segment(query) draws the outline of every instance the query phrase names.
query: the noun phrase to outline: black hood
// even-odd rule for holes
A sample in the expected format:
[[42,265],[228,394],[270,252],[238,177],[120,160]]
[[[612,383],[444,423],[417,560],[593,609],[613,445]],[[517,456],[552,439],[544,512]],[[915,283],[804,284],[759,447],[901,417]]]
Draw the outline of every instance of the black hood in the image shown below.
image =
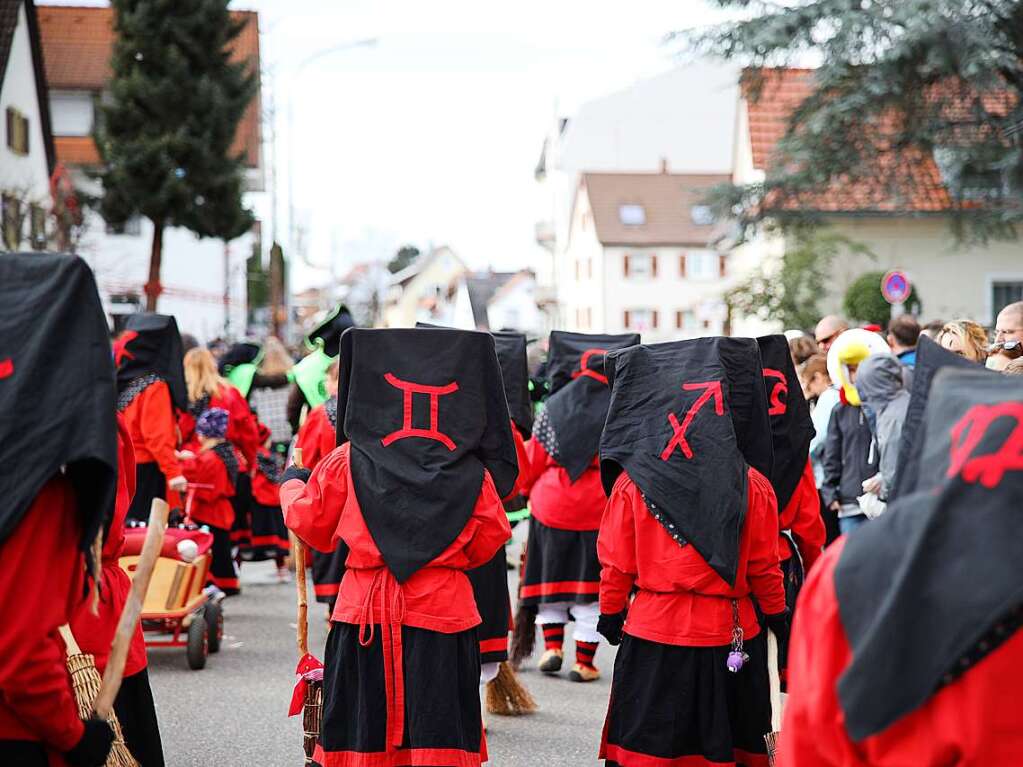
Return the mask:
[[83,525],[82,550],[93,541],[105,516],[113,510],[117,472],[116,390],[107,324],[91,269],[77,256],[42,253],[0,253],[0,467],[0,495],[5,500],[0,509],[0,544],[13,533],[45,484],[64,468],[76,492],[78,511]]
[[347,306],[341,304],[332,312],[315,328],[310,332],[305,341],[308,348],[315,349],[318,345],[322,347],[327,356],[334,357],[338,355],[341,335],[350,328],[357,326]]
[[603,354],[640,343],[640,335],[636,333],[616,334],[588,334],[553,330],[550,334],[547,364],[547,372],[550,383],[550,394],[554,394],[570,382],[580,377],[591,377],[606,385],[606,380],[602,373],[597,373],[593,368]]
[[490,473],[501,498],[512,491],[519,471],[502,379],[492,337],[488,333],[435,329],[351,329],[343,335],[340,345],[341,384],[338,395],[338,443],[351,442],[350,462],[354,489],[366,524],[389,569],[401,583],[442,553],[464,529],[477,502],[485,471]]
[[772,472],[773,454],[767,402],[757,341],[749,338],[704,338],[625,349],[607,357],[611,384],[611,402],[600,446],[602,484],[608,494],[623,470],[640,489],[651,513],[681,545],[692,544],[709,565],[729,584],[734,584],[738,567],[740,537],[747,506],[747,464],[770,478]]
[[173,316],[150,313],[138,313],[128,317],[124,329],[115,346],[118,393],[124,393],[134,381],[152,375],[168,384],[173,405],[184,412],[188,406],[188,396],[183,367],[182,343],[176,320]]
[[240,365],[256,363],[260,357],[262,349],[260,344],[247,341],[232,344],[218,362],[219,373],[223,376],[228,375],[233,368]]

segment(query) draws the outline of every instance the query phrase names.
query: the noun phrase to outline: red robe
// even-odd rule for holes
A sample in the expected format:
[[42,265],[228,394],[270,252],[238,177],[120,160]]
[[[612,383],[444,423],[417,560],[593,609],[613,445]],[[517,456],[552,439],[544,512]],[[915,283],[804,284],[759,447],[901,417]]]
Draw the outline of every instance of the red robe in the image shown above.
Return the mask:
[[[58,627],[70,621],[81,603],[83,593],[84,561],[78,545],[81,533],[74,494],[70,484],[62,475],[56,475],[43,488],[15,530],[0,546],[0,610],[4,623],[0,636],[0,740],[21,740],[42,742],[55,752],[65,752],[74,747],[84,733],[84,726],[79,719],[66,664],[65,647],[57,632]],[[51,765],[64,763],[62,759],[51,757]]]
[[570,480],[568,472],[549,455],[538,439],[533,438],[525,446],[527,461],[526,472],[520,467],[520,485],[529,498],[531,515],[544,525],[555,529],[579,531],[597,530],[600,526],[606,499],[601,482],[597,457],[579,478],[574,483]]
[[321,460],[337,446],[336,430],[327,415],[325,405],[320,405],[310,411],[306,419],[299,430],[295,447],[302,449],[302,460],[305,468],[313,470]]
[[[820,513],[820,501],[815,482],[812,465],[808,459],[799,483],[785,508],[780,513],[779,530],[791,532],[803,562],[804,571],[808,573],[821,554],[826,540],[826,529]],[[782,561],[788,560],[791,556],[791,550],[786,540],[779,539],[779,554]]]
[[[243,471],[254,464],[256,453],[261,443],[258,430],[258,422],[247,401],[234,386],[224,386],[217,396],[211,397],[208,407],[225,409],[229,415],[228,427],[226,438],[236,448],[244,460]],[[179,416],[178,421],[183,443],[193,442],[196,419],[192,414],[186,412]]]
[[[229,499],[235,495],[235,487],[221,458],[212,450],[204,450],[197,453],[194,458],[182,461],[183,473],[190,483],[207,486],[195,488],[189,516],[197,524],[203,524],[229,531],[234,523],[234,510]],[[189,492],[194,492],[190,487]]]
[[531,464],[528,450],[525,441],[513,421],[512,426],[512,432],[516,455],[519,471],[514,488],[503,500],[508,501],[518,496],[527,494],[526,485],[531,475]]
[[764,614],[782,613],[786,608],[783,579],[778,556],[778,519],[775,496],[768,479],[750,467],[748,505],[740,539],[739,565],[734,586],[729,586],[707,563],[691,544],[681,548],[646,508],[638,488],[624,472],[615,484],[605,510],[597,545],[601,564],[600,609],[603,614],[617,614],[627,606],[634,586],[638,591],[628,611],[625,632],[635,637],[664,644],[688,646],[725,646],[731,641],[733,622],[732,600],[738,600],[740,621],[746,640],[758,635],[760,628],[751,597],[755,597]]
[[175,450],[180,441],[169,389],[165,382],[158,381],[144,389],[121,413],[132,440],[136,464],[156,462],[167,481],[183,475],[180,464],[175,455]]
[[779,748],[778,767],[942,767],[956,765],[983,767],[1018,764],[1023,753],[1023,731],[1018,706],[1018,690],[1023,681],[1023,630],[1019,632],[949,685],[941,688],[920,708],[858,744],[851,741],[844,729],[844,715],[837,698],[837,681],[851,662],[851,653],[841,621],[835,590],[834,573],[845,542],[841,538],[824,553],[800,594],[789,651],[789,691]]
[[[102,673],[106,666],[121,612],[131,588],[131,578],[118,564],[125,544],[124,523],[135,488],[135,463],[131,440],[122,417],[118,415],[118,485],[113,519],[103,545],[98,614],[93,616],[91,596],[81,605],[70,625],[73,633],[82,651],[93,655],[97,669]],[[137,627],[129,651],[124,672],[125,676],[133,676],[147,667],[147,657],[141,622]]]
[[[280,506],[279,492],[280,486],[271,480],[259,469],[258,465],[253,464],[252,475],[252,492],[255,502],[265,506],[276,507]],[[271,457],[270,451],[265,447],[260,447],[257,456]],[[254,540],[252,545],[259,545]]]

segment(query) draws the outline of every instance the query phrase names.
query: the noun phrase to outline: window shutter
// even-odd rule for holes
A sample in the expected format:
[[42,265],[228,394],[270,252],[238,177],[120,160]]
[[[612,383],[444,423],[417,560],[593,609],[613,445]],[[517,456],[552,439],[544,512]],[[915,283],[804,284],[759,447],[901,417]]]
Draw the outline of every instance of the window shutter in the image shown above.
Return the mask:
[[631,322],[630,311],[626,310],[623,313],[624,328],[628,329],[631,328]]
[[656,330],[659,324],[659,314],[658,310],[652,310],[652,328]]
[[6,120],[6,144],[11,150],[15,150],[14,125],[14,119],[15,115],[12,107],[8,107],[5,114]]
[[720,277],[725,277],[727,273],[727,258],[725,254],[719,254],[719,273]]
[[679,264],[679,269],[680,277],[685,278],[687,277],[687,258],[685,253],[680,255]]
[[629,277],[630,273],[630,258],[628,253],[623,256],[623,269],[625,277]]
[[676,322],[676,329],[682,329],[683,325],[683,313],[680,309],[675,312],[676,318],[675,316]]
[[656,254],[651,254],[650,258],[651,260],[651,271],[652,277],[656,278],[657,276],[658,258]]

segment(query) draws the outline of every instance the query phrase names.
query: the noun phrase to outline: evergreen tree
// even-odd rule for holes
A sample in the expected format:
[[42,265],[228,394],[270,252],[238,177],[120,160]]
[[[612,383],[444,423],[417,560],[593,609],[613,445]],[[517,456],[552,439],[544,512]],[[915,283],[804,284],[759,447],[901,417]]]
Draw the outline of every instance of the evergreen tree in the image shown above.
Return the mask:
[[257,87],[253,62],[231,62],[230,45],[243,29],[243,23],[230,18],[227,0],[114,0],[116,40],[111,62],[110,100],[101,107],[95,138],[102,160],[102,214],[109,223],[121,223],[137,213],[150,219],[154,226],[147,291],[147,310],[155,310],[158,299],[164,228],[181,225],[201,236],[232,240],[250,228],[254,218],[242,205],[244,162],[230,152],[239,122]]
[[718,203],[739,212],[744,223],[755,224],[764,217],[797,216],[803,202],[827,189],[862,181],[896,199],[921,182],[913,175],[921,156],[933,155],[951,195],[951,221],[960,239],[1014,238],[1023,219],[1023,2],[1019,0],[798,0],[782,3],[759,0],[714,0],[721,8],[739,13],[742,19],[688,36],[695,49],[747,64],[745,85],[755,101],[769,76],[765,68],[809,61],[820,63],[814,74],[814,92],[794,111],[763,183],[723,191]]

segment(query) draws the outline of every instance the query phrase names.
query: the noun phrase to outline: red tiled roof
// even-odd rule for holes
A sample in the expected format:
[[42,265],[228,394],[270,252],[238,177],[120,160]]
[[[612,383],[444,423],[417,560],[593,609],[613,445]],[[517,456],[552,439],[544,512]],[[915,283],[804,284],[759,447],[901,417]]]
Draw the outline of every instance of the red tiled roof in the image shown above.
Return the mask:
[[59,160],[68,165],[98,165],[100,161],[99,153],[94,142],[91,137],[65,137],[57,136],[54,140],[56,153]]
[[[730,182],[730,176],[711,174],[633,173],[584,173],[581,182],[585,186],[598,239],[603,245],[707,245],[722,233],[717,224],[701,225],[694,223],[691,214],[691,206],[699,204],[706,191],[714,186]],[[619,207],[623,205],[638,205],[643,206],[645,221],[642,225],[626,225],[621,222]]]
[[[114,41],[113,10],[109,7],[38,6],[37,10],[42,41],[47,82],[51,90],[84,90],[98,92],[104,89],[110,76],[109,61]],[[258,89],[240,121],[232,151],[243,154],[248,167],[258,167],[260,163],[260,97]],[[232,57],[234,61],[248,61],[254,72],[259,72],[259,49],[258,16],[255,12],[233,11],[231,15],[237,20],[245,22],[245,26],[234,42]],[[57,137],[57,159],[69,164],[98,163],[98,153],[94,147],[89,150],[82,146],[82,142],[91,143],[91,139],[70,139]]]

